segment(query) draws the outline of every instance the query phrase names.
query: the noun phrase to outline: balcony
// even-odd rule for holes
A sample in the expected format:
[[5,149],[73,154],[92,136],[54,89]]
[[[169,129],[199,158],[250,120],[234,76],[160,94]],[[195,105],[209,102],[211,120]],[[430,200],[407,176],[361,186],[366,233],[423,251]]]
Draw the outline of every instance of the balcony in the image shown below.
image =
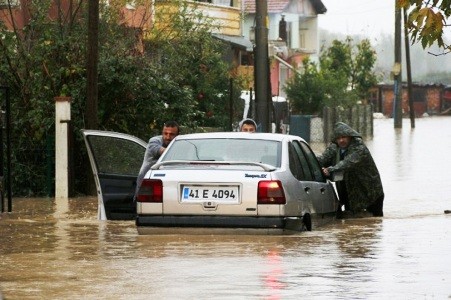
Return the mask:
[[[212,0],[206,1],[186,1],[189,7],[196,13],[201,13],[210,22],[212,22],[212,33],[236,36],[241,36],[241,10],[239,6],[239,1],[221,0]],[[166,13],[174,12],[175,7],[167,1],[155,1],[155,12],[168,12]],[[170,18],[163,17],[159,20],[155,20],[158,26],[167,27],[163,24],[165,20],[170,20]],[[234,3],[234,6],[231,6],[230,3]]]

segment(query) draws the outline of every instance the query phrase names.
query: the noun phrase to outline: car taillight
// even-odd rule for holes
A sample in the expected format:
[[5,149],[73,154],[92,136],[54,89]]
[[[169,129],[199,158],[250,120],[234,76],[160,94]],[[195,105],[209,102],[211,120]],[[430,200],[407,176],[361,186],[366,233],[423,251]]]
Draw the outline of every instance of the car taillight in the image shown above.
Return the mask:
[[258,197],[257,204],[286,204],[286,200],[281,182],[277,180],[278,181],[260,181],[258,187]]
[[137,197],[137,201],[140,202],[157,202],[161,203],[163,200],[163,185],[161,180],[145,179],[144,179],[140,187]]

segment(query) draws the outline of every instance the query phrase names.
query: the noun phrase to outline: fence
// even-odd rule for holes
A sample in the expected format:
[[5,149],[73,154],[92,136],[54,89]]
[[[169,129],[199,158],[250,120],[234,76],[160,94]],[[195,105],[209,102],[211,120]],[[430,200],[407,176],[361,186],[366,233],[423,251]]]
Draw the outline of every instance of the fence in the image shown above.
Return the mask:
[[316,143],[328,143],[332,140],[333,134],[333,130],[335,123],[340,121],[346,123],[361,134],[364,139],[373,137],[373,112],[372,105],[357,105],[350,108],[333,107],[335,108],[324,107],[322,117],[314,116],[303,116],[295,115],[291,116],[290,125],[290,134],[298,135],[304,138],[306,141]]

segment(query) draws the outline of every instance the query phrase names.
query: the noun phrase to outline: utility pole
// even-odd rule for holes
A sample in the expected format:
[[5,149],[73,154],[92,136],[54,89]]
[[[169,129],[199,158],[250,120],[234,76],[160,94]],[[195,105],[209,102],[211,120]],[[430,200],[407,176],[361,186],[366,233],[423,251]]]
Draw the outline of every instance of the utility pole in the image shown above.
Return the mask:
[[[88,0],[88,26],[87,57],[86,63],[87,75],[87,100],[85,112],[86,118],[86,129],[98,129],[98,70],[99,44],[98,46],[99,41],[98,37],[99,33],[99,0]],[[87,188],[87,192],[93,195],[96,193],[96,189],[93,176],[88,176]],[[89,162],[84,165],[85,170],[90,170]]]
[[412,76],[411,68],[410,49],[409,38],[408,31],[406,26],[407,22],[407,15],[406,10],[404,7],[403,10],[404,31],[405,49],[406,60],[407,82],[408,97],[409,105],[409,113],[411,125],[411,128],[415,128],[415,114],[413,102]]
[[98,48],[99,20],[99,0],[90,0],[88,3],[88,20],[87,63],[86,67],[87,69],[87,91],[86,120],[86,128],[91,129],[98,129],[98,115],[97,117],[98,105]]
[[395,43],[394,47],[395,49],[394,53],[395,61],[393,69],[394,81],[394,128],[402,128],[402,79],[401,50],[401,9],[398,5],[396,0],[395,3]]
[[267,0],[255,0],[256,4],[256,19],[255,38],[256,42],[255,53],[255,68],[254,72],[255,84],[256,121],[259,126],[260,126],[261,132],[269,132],[269,116],[268,99],[272,99],[268,95],[269,87],[269,68],[268,39],[268,26]]
[[[1,105],[3,111],[5,112],[0,112],[1,116],[0,117],[0,143],[1,143],[0,147],[1,151],[0,156],[0,176],[1,174],[0,198],[1,202],[0,207],[0,212],[5,212],[4,203],[4,188],[6,184],[8,201],[7,202],[7,211],[12,213],[12,199],[11,176],[11,117],[10,94],[9,87],[0,85],[0,90],[3,90],[5,99],[4,105]],[[6,145],[6,165],[7,171],[6,182],[4,179],[4,166],[3,162],[4,154],[4,145]],[[3,130],[6,129],[6,142],[3,141]]]

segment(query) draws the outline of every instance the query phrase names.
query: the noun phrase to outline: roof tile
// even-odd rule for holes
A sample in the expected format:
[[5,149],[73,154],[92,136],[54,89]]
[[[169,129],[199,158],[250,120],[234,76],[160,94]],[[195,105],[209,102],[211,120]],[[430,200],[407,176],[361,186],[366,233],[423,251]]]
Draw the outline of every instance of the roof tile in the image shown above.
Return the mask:
[[[268,9],[268,13],[279,13],[283,12],[287,5],[289,4],[290,0],[268,0],[267,3]],[[244,0],[244,11],[248,13],[255,13],[256,9],[256,1],[259,1],[257,0]]]

